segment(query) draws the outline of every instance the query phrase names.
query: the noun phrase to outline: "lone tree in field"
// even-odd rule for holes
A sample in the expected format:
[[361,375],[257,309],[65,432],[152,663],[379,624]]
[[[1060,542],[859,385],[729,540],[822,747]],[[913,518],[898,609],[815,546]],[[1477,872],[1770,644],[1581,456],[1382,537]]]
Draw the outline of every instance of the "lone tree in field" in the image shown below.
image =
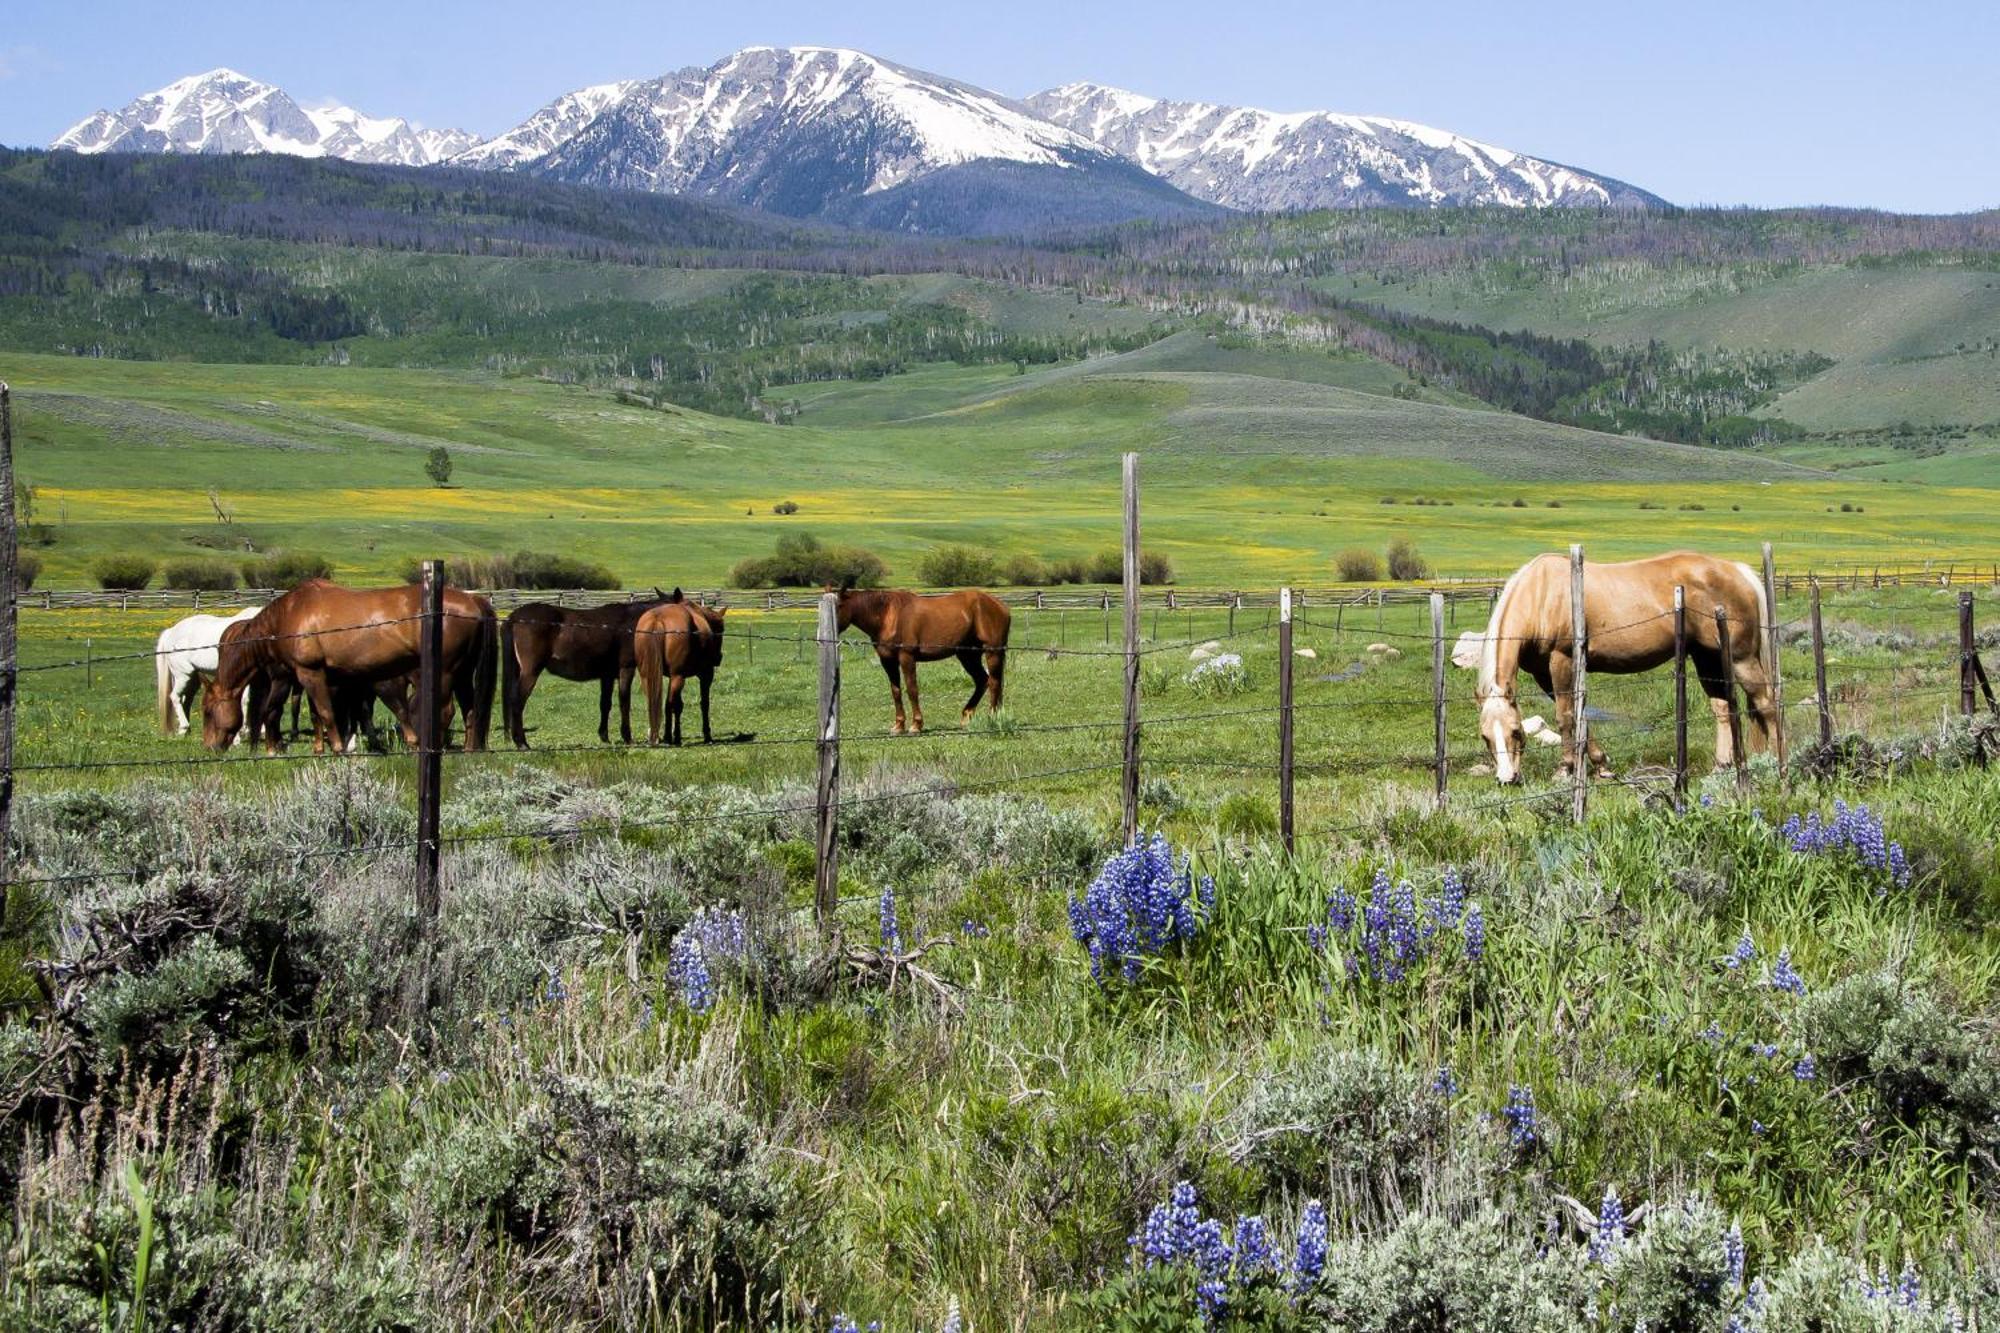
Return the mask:
[[425,467],[426,472],[436,486],[443,487],[448,486],[453,467],[452,459],[447,448],[441,445],[432,449],[429,453]]

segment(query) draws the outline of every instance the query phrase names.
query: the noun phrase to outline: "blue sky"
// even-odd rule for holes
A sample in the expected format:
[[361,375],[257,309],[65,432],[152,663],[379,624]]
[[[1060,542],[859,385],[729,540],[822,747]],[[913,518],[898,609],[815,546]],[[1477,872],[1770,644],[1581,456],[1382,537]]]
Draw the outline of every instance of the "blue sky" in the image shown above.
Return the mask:
[[116,106],[182,75],[225,64],[282,86],[305,103],[333,97],[367,111],[493,134],[570,87],[709,63],[744,44],[848,45],[1015,95],[1082,78],[1154,94],[1290,110],[1326,109],[1409,118],[1626,179],[1681,203],[1846,203],[1924,212],[2000,206],[2000,3],[1990,0],[1894,5],[1846,0],[1553,4],[1209,3],[1011,0],[1001,3],[627,3],[622,0],[385,0],[141,3],[10,0],[0,31],[0,144],[42,144],[100,106]]

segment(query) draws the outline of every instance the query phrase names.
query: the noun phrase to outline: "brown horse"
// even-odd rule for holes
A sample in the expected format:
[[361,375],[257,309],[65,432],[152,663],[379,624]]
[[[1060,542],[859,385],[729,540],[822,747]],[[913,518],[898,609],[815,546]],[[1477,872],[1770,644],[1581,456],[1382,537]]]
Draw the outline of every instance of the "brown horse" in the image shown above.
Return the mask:
[[1005,604],[982,590],[968,590],[921,596],[905,590],[858,590],[848,587],[838,593],[837,622],[841,632],[854,625],[870,636],[890,685],[894,707],[893,735],[905,733],[904,692],[908,693],[910,708],[909,732],[921,733],[924,725],[915,669],[918,663],[956,657],[973,681],[973,690],[962,712],[962,722],[969,722],[984,695],[995,713],[1001,708],[1006,651],[1012,618]]
[[[415,585],[369,590],[349,590],[322,580],[309,580],[272,602],[219,647],[219,666],[204,695],[204,742],[212,749],[224,749],[243,724],[242,691],[254,682],[290,679],[307,694],[316,715],[315,752],[324,752],[328,732],[336,749],[343,745],[343,714],[335,702],[335,688],[394,681],[417,668],[420,659],[421,589]],[[489,602],[459,589],[444,589],[442,680],[447,694],[454,697],[466,720],[464,745],[467,750],[484,749],[493,691],[498,626]]]
[[[1586,669],[1591,673],[1625,674],[1646,671],[1674,660],[1673,588],[1685,588],[1687,648],[1717,723],[1716,766],[1734,763],[1729,697],[1714,609],[1727,611],[1735,679],[1747,698],[1755,725],[1754,750],[1768,744],[1776,725],[1772,670],[1766,651],[1772,615],[1758,575],[1746,565],[1685,551],[1633,562],[1585,564]],[[1566,556],[1545,553],[1520,568],[1500,590],[1479,649],[1480,730],[1502,784],[1519,781],[1524,735],[1514,693],[1517,670],[1524,670],[1555,700],[1566,755],[1561,772],[1573,772],[1575,744],[1573,635],[1570,562]],[[1610,776],[1606,755],[1592,735],[1587,756],[1601,776]]]
[[655,606],[682,601],[681,589],[665,595],[655,588],[655,599],[583,609],[564,608],[550,603],[527,603],[509,614],[501,629],[501,683],[504,726],[517,748],[529,747],[524,724],[524,706],[544,671],[572,681],[597,680],[600,684],[600,741],[609,742],[609,718],[615,682],[620,706],[622,741],[632,743],[631,688],[637,666],[632,630],[642,616]]
[[662,740],[663,681],[665,685],[665,740],[669,745],[681,745],[682,690],[690,675],[699,681],[703,741],[710,744],[710,688],[721,659],[726,608],[711,608],[683,601],[655,605],[641,616],[631,635],[647,699],[649,745]]

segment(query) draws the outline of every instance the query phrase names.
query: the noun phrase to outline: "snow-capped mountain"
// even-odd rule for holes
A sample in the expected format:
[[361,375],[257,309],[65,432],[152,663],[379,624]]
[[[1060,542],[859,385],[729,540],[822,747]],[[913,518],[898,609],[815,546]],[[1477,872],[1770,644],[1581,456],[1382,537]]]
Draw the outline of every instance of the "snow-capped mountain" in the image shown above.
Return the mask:
[[59,137],[52,146],[82,152],[275,153],[405,165],[427,165],[462,152],[478,141],[465,131],[420,129],[402,118],[373,118],[347,107],[303,108],[281,89],[225,68],[181,79],[137,99],[119,111],[100,110]]
[[596,85],[569,93],[544,106],[526,121],[503,134],[459,153],[452,164],[486,169],[517,170],[536,162],[575,136],[599,116],[640,86],[637,80]]
[[1167,101],[1092,83],[1075,83],[1033,95],[1025,103],[1034,113],[1142,166],[1193,196],[1234,209],[1267,210],[1325,207],[1476,205],[1519,206],[1657,206],[1662,200],[1623,182],[1406,121],[1323,112],[1280,113],[1197,102]]

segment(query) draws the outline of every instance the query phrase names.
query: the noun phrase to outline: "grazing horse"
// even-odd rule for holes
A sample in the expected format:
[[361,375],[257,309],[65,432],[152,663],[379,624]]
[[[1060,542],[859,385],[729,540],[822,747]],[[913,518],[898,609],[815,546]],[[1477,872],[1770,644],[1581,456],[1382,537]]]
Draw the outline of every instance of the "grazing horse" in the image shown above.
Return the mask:
[[[1716,767],[1734,763],[1728,689],[1713,610],[1720,607],[1728,614],[1735,679],[1747,698],[1755,726],[1755,749],[1768,744],[1777,722],[1767,635],[1773,618],[1760,579],[1749,566],[1686,551],[1625,563],[1586,563],[1584,580],[1587,668],[1590,673],[1628,674],[1649,670],[1674,659],[1673,588],[1685,588],[1687,648],[1717,723]],[[1480,728],[1500,783],[1519,782],[1524,733],[1515,698],[1516,671],[1524,670],[1555,700],[1565,756],[1560,772],[1574,772],[1575,746],[1573,635],[1570,562],[1567,556],[1544,553],[1517,570],[1498,593],[1480,649],[1476,695],[1480,702]],[[1611,776],[1603,750],[1592,735],[1587,758],[1602,776]]]
[[[352,591],[322,580],[309,580],[272,602],[220,646],[218,670],[204,697],[204,742],[212,749],[225,749],[243,723],[242,691],[259,680],[290,679],[306,692],[316,716],[315,752],[324,752],[328,733],[336,750],[344,744],[345,711],[336,706],[335,688],[393,682],[418,668],[423,621],[419,586]],[[465,716],[465,750],[484,749],[492,700],[498,631],[490,602],[461,590],[445,588],[441,682]]]
[[721,658],[726,608],[710,608],[682,600],[655,605],[641,616],[630,635],[647,698],[648,744],[659,744],[662,738],[662,686],[665,682],[665,743],[677,746],[682,743],[682,691],[688,676],[699,680],[703,743],[712,742],[710,723],[710,687]]
[[982,590],[969,590],[922,596],[905,590],[858,590],[849,586],[838,593],[837,621],[840,632],[853,625],[870,636],[889,682],[895,711],[891,734],[905,733],[904,694],[907,690],[910,707],[909,732],[922,733],[923,719],[915,671],[918,663],[956,657],[973,681],[973,690],[962,712],[962,722],[969,722],[984,695],[995,713],[1001,708],[1006,651],[1012,618],[1005,604]]
[[160,726],[164,735],[185,735],[190,729],[189,709],[206,680],[216,672],[218,645],[225,630],[232,624],[254,617],[261,608],[252,606],[228,617],[204,614],[191,615],[162,630],[156,642],[156,693]]
[[632,630],[639,620],[651,608],[683,600],[680,588],[667,595],[655,588],[655,599],[585,609],[564,608],[550,603],[528,603],[511,612],[501,628],[501,685],[504,725],[517,748],[529,747],[524,724],[524,707],[543,671],[574,681],[597,680],[600,684],[600,741],[609,742],[609,718],[615,682],[620,706],[622,741],[632,743],[631,688],[637,666]]

